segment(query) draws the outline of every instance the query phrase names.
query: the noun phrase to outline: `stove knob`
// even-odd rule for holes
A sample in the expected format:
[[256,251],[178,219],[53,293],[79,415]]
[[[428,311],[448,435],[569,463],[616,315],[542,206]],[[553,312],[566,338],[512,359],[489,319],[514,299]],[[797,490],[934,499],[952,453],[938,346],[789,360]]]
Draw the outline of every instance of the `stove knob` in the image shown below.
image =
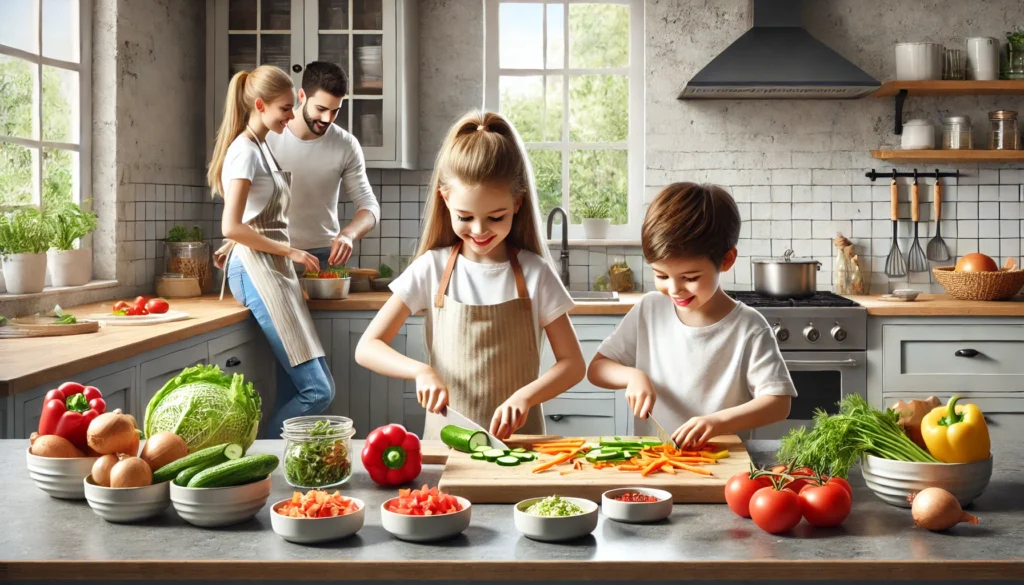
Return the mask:
[[789,330],[783,327],[780,322],[772,326],[772,330],[778,342],[783,343],[789,340],[790,334]]
[[820,333],[814,326],[812,322],[806,327],[804,328],[803,333],[806,340],[812,343],[818,342],[820,338]]
[[841,343],[847,339],[848,332],[837,323],[831,330],[831,335],[834,340]]

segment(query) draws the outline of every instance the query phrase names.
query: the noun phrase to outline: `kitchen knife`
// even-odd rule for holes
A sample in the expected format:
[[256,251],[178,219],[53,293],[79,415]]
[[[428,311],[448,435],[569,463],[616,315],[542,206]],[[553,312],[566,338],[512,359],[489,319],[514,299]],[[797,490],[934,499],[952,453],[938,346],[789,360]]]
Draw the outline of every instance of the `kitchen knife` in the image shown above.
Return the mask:
[[670,436],[660,424],[653,416],[653,414],[649,414],[647,419],[654,424],[656,428],[657,438],[665,444],[670,444],[675,445],[675,443]]
[[453,409],[449,406],[441,416],[445,417],[447,423],[460,427],[468,429],[482,431],[487,435],[490,447],[493,449],[510,450],[505,444],[493,436],[484,428]]

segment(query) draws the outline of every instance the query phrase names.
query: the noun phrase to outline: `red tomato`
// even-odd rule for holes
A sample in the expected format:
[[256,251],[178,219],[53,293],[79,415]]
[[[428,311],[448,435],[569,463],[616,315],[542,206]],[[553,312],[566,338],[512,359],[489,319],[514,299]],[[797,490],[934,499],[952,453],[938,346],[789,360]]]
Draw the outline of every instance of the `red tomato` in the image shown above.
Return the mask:
[[144,308],[146,303],[148,299],[143,296],[137,296],[134,301],[133,305],[136,309],[140,309]]
[[116,312],[127,309],[130,305],[124,301],[117,301],[113,306],[112,311]]
[[429,488],[426,484],[419,490],[400,489],[398,497],[388,501],[385,508],[392,512],[407,515],[426,516],[452,513],[462,510],[462,506],[454,496],[438,492],[437,487]]
[[750,518],[750,501],[753,495],[760,489],[771,485],[770,480],[766,477],[751,479],[749,471],[736,474],[729,479],[725,487],[725,498],[730,509],[740,517]]
[[818,527],[834,527],[842,523],[850,513],[852,505],[852,498],[839,483],[830,483],[822,486],[808,486],[800,492],[798,497],[802,515],[812,525]]
[[755,493],[750,502],[750,515],[755,524],[767,532],[774,534],[785,532],[795,527],[801,521],[801,508],[799,496],[794,492],[787,489],[777,490],[773,487],[765,487]]
[[[795,476],[813,476],[815,472],[811,469],[806,467],[797,468],[787,471],[789,468],[785,465],[777,465],[771,468],[771,472],[780,474],[785,473]],[[796,479],[784,487],[796,493],[798,493],[812,482],[804,479]]]
[[852,501],[852,488],[848,481],[842,478],[836,477],[832,477],[830,478],[826,478],[826,485],[840,485],[850,496]]
[[147,301],[145,308],[151,314],[165,314],[169,309],[169,305],[166,300],[159,298],[155,298]]

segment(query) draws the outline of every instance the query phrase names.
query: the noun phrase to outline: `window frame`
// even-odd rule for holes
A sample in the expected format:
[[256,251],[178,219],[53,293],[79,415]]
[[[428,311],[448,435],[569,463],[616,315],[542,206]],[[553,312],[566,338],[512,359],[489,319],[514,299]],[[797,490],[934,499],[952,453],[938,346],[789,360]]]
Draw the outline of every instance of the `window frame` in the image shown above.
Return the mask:
[[[79,204],[92,198],[91,155],[92,129],[92,0],[77,0],[79,7],[78,21],[79,27],[79,62],[75,63],[43,56],[43,0],[33,0],[36,13],[36,33],[38,54],[0,44],[0,55],[28,61],[36,70],[36,85],[33,98],[36,102],[33,106],[38,113],[33,132],[37,139],[20,138],[0,135],[0,141],[39,150],[33,171],[33,200],[28,206],[43,210],[43,149],[47,148],[71,151],[78,154],[77,179],[73,184],[72,201]],[[44,66],[78,72],[79,104],[79,122],[78,144],[44,140],[42,131],[44,120],[42,88]],[[81,241],[81,248],[91,247],[91,234]],[[0,205],[0,212],[26,206]]]
[[[626,149],[628,177],[627,186],[627,223],[609,226],[608,240],[639,240],[644,208],[644,168],[645,146],[644,142],[645,104],[644,5],[643,0],[485,0],[485,16],[484,107],[490,111],[500,111],[500,81],[501,77],[558,76],[562,78],[563,107],[561,140],[554,142],[526,142],[527,150],[557,150],[562,152],[562,207],[568,211],[570,198],[570,175],[569,152],[574,149]],[[629,95],[627,109],[629,117],[628,132],[625,142],[603,143],[572,142],[569,138],[569,81],[570,77],[594,74],[609,75],[625,75],[628,80]],[[547,57],[547,5],[562,4],[567,7],[563,21],[564,40],[563,63],[562,68],[520,69],[501,69],[499,60],[500,34],[499,10],[500,4],[544,4],[543,17],[544,29],[542,33],[543,53]],[[629,10],[629,63],[625,68],[569,68],[569,25],[568,6],[572,4],[614,4],[627,6]],[[569,240],[584,240],[585,236],[582,224],[574,224],[570,219]]]

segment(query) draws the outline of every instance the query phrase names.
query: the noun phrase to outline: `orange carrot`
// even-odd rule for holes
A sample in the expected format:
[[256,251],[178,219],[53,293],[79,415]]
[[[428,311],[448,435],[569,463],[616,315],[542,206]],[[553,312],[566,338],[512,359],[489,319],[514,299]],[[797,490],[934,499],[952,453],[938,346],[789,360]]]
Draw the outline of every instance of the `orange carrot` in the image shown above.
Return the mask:
[[669,464],[676,468],[700,474],[709,476],[713,475],[711,471],[703,468],[691,466],[684,463],[680,463],[675,461],[665,460]]
[[618,468],[621,471],[640,471],[644,468],[638,465],[619,465]]
[[650,475],[659,469],[667,463],[671,463],[666,459],[660,459],[652,463],[641,472],[641,475],[644,476]]
[[665,472],[669,474],[674,475],[676,474],[674,467],[670,464],[666,464],[661,467],[661,471]]
[[533,473],[538,473],[554,467],[554,466],[569,460],[580,450],[576,448],[576,450],[566,453],[561,454],[549,461],[535,467],[530,471]]

